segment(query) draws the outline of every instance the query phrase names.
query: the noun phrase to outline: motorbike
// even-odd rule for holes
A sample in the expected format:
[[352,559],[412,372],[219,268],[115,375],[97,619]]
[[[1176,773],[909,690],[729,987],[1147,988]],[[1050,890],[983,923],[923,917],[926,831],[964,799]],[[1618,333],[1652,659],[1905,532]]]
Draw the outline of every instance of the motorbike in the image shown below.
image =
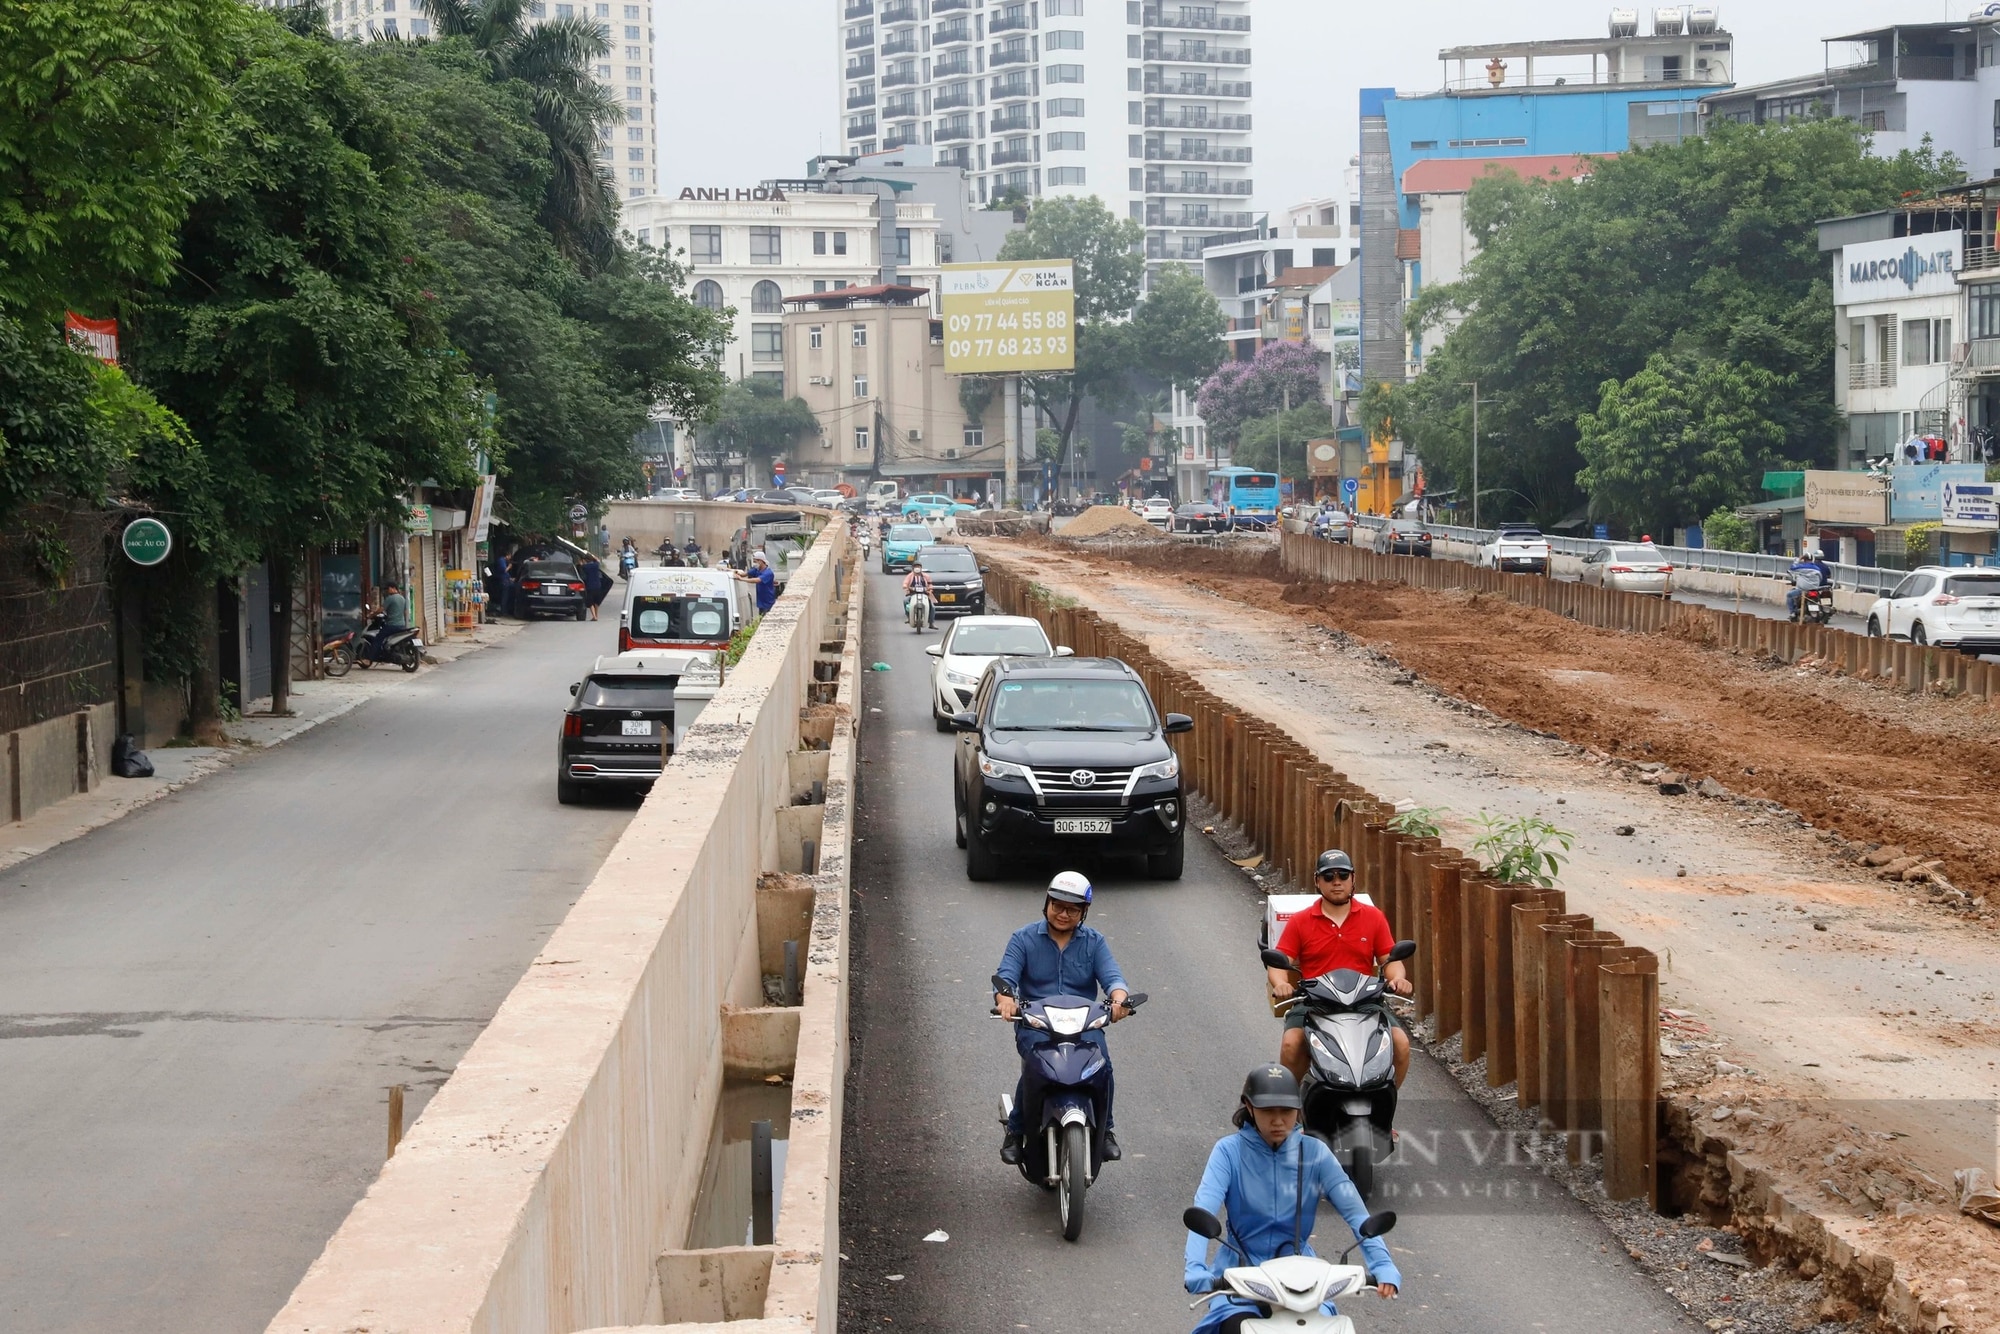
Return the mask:
[[330,677],[342,677],[349,671],[355,660],[355,631],[350,630],[337,635],[330,636],[323,642],[321,650],[321,667],[324,675]]
[[1795,618],[1799,623],[1830,624],[1835,611],[1831,589],[1822,587],[1800,589]]
[[[1079,1040],[1083,1033],[1104,1028],[1111,1022],[1111,1010],[1101,1002],[1078,996],[1059,995],[1023,1004],[1012,1021],[1048,1034],[1050,1040],[1027,1055],[1022,1119],[1026,1137],[1019,1169],[1025,1180],[1056,1192],[1064,1239],[1075,1242],[1082,1232],[1086,1194],[1102,1165],[1098,1132],[1107,1111],[1110,1065],[1099,1049]],[[999,1111],[1003,1125],[1013,1113],[1013,1095],[1001,1094]],[[1148,999],[1145,993],[1131,993],[1123,1004],[1133,1012]],[[997,974],[993,979],[995,993],[1018,994]]]
[[913,629],[922,632],[930,628],[932,623],[932,605],[929,595],[920,591],[909,595],[906,611],[906,619]]
[[[1280,1007],[1306,1006],[1310,1065],[1301,1089],[1304,1128],[1331,1148],[1365,1201],[1373,1190],[1376,1163],[1394,1152],[1393,1131],[1398,1092],[1394,1079],[1391,1027],[1396,1022],[1386,1006],[1387,985],[1380,975],[1342,969],[1304,981]],[[1293,960],[1274,949],[1264,949],[1261,956],[1267,967],[1296,970]],[[1394,944],[1385,962],[1405,961],[1417,952],[1414,940]]]
[[353,644],[352,662],[366,669],[377,663],[398,665],[406,672],[416,672],[421,662],[422,641],[414,626],[388,630],[385,613],[378,611],[371,615],[365,631]]
[[[1211,1302],[1218,1294],[1254,1308],[1259,1314],[1240,1323],[1242,1334],[1355,1334],[1351,1318],[1324,1308],[1335,1299],[1372,1291],[1376,1287],[1366,1267],[1346,1263],[1359,1241],[1344,1250],[1338,1263],[1307,1255],[1279,1255],[1261,1265],[1225,1268],[1220,1287],[1191,1303],[1191,1309]],[[1192,1206],[1183,1213],[1183,1222],[1189,1231],[1213,1241],[1225,1236],[1225,1223],[1207,1210]],[[1370,1214],[1359,1230],[1359,1238],[1380,1237],[1394,1228],[1398,1217],[1392,1210]],[[1230,1240],[1242,1256],[1249,1253],[1232,1234]]]
[[637,551],[631,548],[626,548],[620,551],[619,562],[619,576],[621,580],[628,580],[632,572],[638,567],[639,559]]

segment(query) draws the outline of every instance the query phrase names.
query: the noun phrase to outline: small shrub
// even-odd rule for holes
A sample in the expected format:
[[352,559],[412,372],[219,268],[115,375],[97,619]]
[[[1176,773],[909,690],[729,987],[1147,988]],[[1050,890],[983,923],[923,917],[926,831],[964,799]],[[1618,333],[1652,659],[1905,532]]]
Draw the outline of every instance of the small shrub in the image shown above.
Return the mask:
[[1441,832],[1438,818],[1445,809],[1441,807],[1418,807],[1398,814],[1388,822],[1388,828],[1397,833],[1416,838],[1438,838]]
[[1483,813],[1476,821],[1484,832],[1473,843],[1473,852],[1483,860],[1488,874],[1504,883],[1553,889],[1560,874],[1562,860],[1573,846],[1574,834],[1537,817],[1524,816],[1508,818]]

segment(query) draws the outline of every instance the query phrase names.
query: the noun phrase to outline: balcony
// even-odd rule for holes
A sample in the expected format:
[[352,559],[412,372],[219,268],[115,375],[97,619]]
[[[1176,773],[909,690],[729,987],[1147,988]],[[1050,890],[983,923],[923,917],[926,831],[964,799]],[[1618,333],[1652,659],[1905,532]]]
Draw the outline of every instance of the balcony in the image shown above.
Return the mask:
[[873,0],[849,0],[844,9],[843,17],[848,20],[852,20],[867,17],[873,13],[874,9]]
[[931,9],[933,15],[956,11],[972,9],[972,0],[932,0]]
[[1250,30],[1250,18],[1246,16],[1217,16],[1213,10],[1202,7],[1188,7],[1177,9],[1156,7],[1144,9],[1142,16],[1144,27],[1183,30],[1223,31],[1246,32]]
[[874,92],[870,91],[851,93],[846,99],[845,105],[848,109],[853,110],[873,106],[876,100]]
[[1147,62],[1187,64],[1224,65],[1247,65],[1252,63],[1250,48],[1232,48],[1210,47],[1205,43],[1182,43],[1176,46],[1160,44],[1147,44],[1143,57]]
[[1975,339],[1965,346],[1968,355],[1962,359],[1967,369],[1985,375],[2000,369],[2000,339]]
[[1018,149],[996,149],[989,154],[989,163],[996,167],[1009,164],[1033,162],[1036,158],[1031,148]]
[[958,89],[939,93],[934,97],[932,105],[934,111],[943,111],[961,107],[971,107],[975,101],[970,89]]
[[874,112],[869,112],[855,117],[850,117],[847,122],[847,137],[856,138],[874,134],[876,126]]
[[879,57],[885,60],[900,55],[916,53],[919,43],[916,29],[911,29],[896,36],[884,39],[879,49]]
[[1247,196],[1253,193],[1251,180],[1211,180],[1198,183],[1160,178],[1151,178],[1146,181],[1145,193],[1209,196]]
[[1848,387],[1852,389],[1893,388],[1897,383],[1897,365],[1893,362],[1849,362]]
[[961,18],[947,23],[937,24],[933,31],[933,48],[972,41],[973,34],[968,19]]
[[874,54],[870,52],[862,56],[850,60],[845,71],[845,76],[850,80],[872,76],[877,68]]
[[996,47],[990,55],[989,65],[996,68],[1008,65],[1030,63],[1035,59],[1033,51],[1025,44]]
[[881,11],[879,21],[884,26],[916,22],[919,16],[917,6],[909,0],[902,0],[902,2],[885,5]]
[[937,142],[949,142],[969,140],[975,136],[973,126],[968,121],[951,121],[938,125],[933,136]]
[[890,132],[882,141],[882,151],[887,152],[906,146],[918,144],[921,140],[916,126],[911,125]]
[[[946,149],[936,152],[935,159],[938,165],[954,167],[962,169],[971,169],[973,161],[969,148],[961,147]],[[935,136],[940,140],[945,140],[946,136],[942,130]]]
[[845,38],[844,44],[845,48],[851,50],[863,47],[871,47],[874,42],[874,35],[872,25],[866,25],[860,30],[850,34]]
[[1017,113],[1004,116],[996,115],[989,120],[989,130],[995,135],[1033,129],[1033,123],[1029,108],[1019,107],[1012,110]]
[[889,72],[880,81],[883,88],[890,88],[916,85],[919,81],[919,76],[915,68]]
[[1024,9],[1014,9],[993,15],[989,20],[987,26],[989,33],[1031,29],[1034,25],[1033,21]]
[[997,101],[1034,97],[1033,83],[1029,79],[1016,77],[1004,80],[995,80],[990,91],[991,98]]
[[1166,147],[1153,140],[1145,147],[1145,161],[1154,162],[1249,163],[1253,160],[1251,148],[1211,148],[1200,151],[1189,152]]
[[933,65],[933,79],[938,80],[969,75],[973,72],[973,63],[970,49],[961,49],[947,56],[938,58]]
[[915,118],[919,113],[915,94],[911,93],[897,98],[885,100],[880,109],[881,119],[889,120]]

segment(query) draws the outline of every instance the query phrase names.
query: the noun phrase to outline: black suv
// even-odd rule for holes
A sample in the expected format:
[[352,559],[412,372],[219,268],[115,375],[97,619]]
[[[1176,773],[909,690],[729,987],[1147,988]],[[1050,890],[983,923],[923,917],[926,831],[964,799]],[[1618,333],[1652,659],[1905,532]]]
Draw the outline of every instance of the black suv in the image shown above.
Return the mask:
[[543,557],[519,566],[516,610],[526,620],[551,615],[582,622],[586,617],[588,604],[581,572],[573,562],[564,557]]
[[1143,855],[1153,879],[1179,879],[1183,870],[1185,811],[1178,760],[1165,735],[1192,730],[1192,719],[1175,713],[1161,718],[1136,671],[1118,659],[998,658],[983,677],[969,711],[952,716],[952,729],[960,734],[953,781],[958,843],[966,850],[968,879],[992,880],[1001,855],[1089,852]]
[[968,547],[936,544],[918,550],[915,563],[929,575],[933,589],[933,618],[972,614],[983,614],[985,610],[984,570]]
[[661,775],[665,754],[671,750],[678,676],[666,672],[648,673],[626,669],[597,670],[570,688],[573,700],[565,714],[558,742],[557,797],[563,805],[579,803],[587,789],[608,787],[644,791]]

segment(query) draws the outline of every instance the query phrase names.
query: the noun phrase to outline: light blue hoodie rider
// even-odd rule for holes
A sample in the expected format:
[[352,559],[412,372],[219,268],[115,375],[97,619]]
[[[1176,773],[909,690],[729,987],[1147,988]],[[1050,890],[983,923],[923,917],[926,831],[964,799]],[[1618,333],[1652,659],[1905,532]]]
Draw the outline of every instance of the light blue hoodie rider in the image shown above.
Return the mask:
[[[1228,1225],[1213,1264],[1208,1263],[1208,1240],[1190,1232],[1185,1250],[1184,1285],[1191,1294],[1217,1288],[1225,1268],[1260,1264],[1282,1254],[1316,1254],[1308,1241],[1321,1199],[1329,1201],[1356,1232],[1368,1216],[1363,1200],[1330,1150],[1321,1141],[1306,1136],[1298,1125],[1299,1094],[1296,1079],[1280,1065],[1255,1070],[1246,1081],[1242,1105],[1235,1117],[1240,1129],[1214,1145],[1194,1200],[1196,1205],[1226,1219]],[[1385,1298],[1394,1296],[1402,1280],[1386,1245],[1377,1237],[1359,1243],[1367,1266]],[[1217,1296],[1194,1334],[1216,1334],[1234,1317],[1259,1315],[1256,1306],[1232,1297]]]

